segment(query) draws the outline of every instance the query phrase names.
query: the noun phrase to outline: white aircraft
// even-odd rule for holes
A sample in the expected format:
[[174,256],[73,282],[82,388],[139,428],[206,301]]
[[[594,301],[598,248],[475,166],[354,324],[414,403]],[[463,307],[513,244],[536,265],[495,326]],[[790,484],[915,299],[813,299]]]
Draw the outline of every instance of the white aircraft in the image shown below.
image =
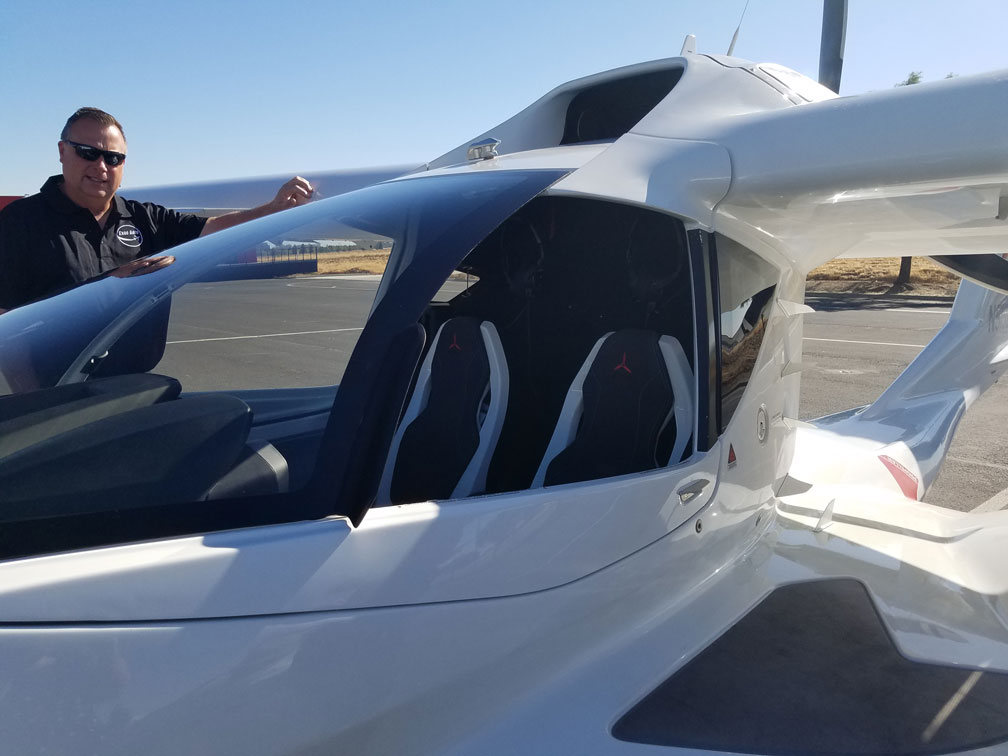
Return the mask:
[[[1002,373],[1008,353],[1008,261],[1008,71],[842,98],[791,70],[684,50],[680,57],[615,70],[564,84],[506,122],[414,173],[191,241],[160,258],[0,316],[0,368],[8,385],[0,404],[0,750],[13,754],[649,753],[874,754],[1003,753],[1008,741],[1008,513],[964,514],[924,504],[964,410]],[[979,281],[963,283],[946,326],[874,405],[805,424],[797,418],[805,273],[833,257],[936,255]],[[269,242],[390,244],[390,260],[380,283],[313,278],[237,281]]]

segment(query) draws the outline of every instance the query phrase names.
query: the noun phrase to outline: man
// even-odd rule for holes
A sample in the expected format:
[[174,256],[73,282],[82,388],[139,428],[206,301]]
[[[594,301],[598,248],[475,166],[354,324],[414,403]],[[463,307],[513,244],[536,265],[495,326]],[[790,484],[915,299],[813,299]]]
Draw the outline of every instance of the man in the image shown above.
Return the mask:
[[308,181],[297,176],[283,185],[273,200],[262,206],[206,219],[152,204],[125,200],[116,194],[122,179],[127,147],[123,127],[112,115],[95,108],[80,108],[67,121],[57,145],[63,174],[50,177],[37,194],[12,203],[0,211],[0,312],[31,302],[130,262],[202,236],[309,201],[314,191]]

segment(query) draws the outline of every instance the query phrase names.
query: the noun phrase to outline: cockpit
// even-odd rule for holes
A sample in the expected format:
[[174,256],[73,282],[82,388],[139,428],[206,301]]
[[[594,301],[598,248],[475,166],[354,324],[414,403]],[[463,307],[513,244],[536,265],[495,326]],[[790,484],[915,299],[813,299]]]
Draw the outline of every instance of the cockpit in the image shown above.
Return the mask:
[[[181,246],[147,272],[107,276],[0,316],[0,553],[6,558],[75,548],[341,515],[358,524],[371,506],[407,506],[416,502],[465,500],[673,468],[710,447],[730,418],[719,387],[722,353],[751,355],[733,364],[726,400],[735,402],[755,359],[776,272],[745,249],[716,256],[714,235],[688,229],[680,218],[643,207],[548,191],[564,171],[516,169],[402,179],[309,205]],[[388,259],[382,274],[329,273],[331,262],[359,250]],[[718,302],[718,277],[731,284],[732,302]],[[741,307],[738,333],[721,333]],[[765,267],[759,278],[738,272],[752,270],[754,258]]]

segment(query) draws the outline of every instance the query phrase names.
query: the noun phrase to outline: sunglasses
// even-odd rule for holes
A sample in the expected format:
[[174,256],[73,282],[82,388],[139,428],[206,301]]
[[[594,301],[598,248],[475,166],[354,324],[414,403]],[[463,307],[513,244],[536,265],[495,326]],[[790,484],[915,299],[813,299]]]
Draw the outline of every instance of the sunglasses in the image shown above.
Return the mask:
[[63,139],[62,141],[72,147],[76,153],[78,157],[86,161],[91,162],[97,161],[100,157],[104,159],[105,164],[109,167],[116,167],[122,164],[126,159],[126,154],[118,152],[102,150],[95,147]]

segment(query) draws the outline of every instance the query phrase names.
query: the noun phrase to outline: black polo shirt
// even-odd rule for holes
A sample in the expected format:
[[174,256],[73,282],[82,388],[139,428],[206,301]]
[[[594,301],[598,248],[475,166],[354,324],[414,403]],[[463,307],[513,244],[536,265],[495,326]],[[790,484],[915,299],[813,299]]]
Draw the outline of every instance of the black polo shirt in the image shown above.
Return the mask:
[[154,204],[125,200],[116,194],[104,228],[100,227],[90,211],[73,203],[61,190],[62,175],[49,177],[38,194],[11,203],[0,212],[0,308],[9,309],[32,301],[96,276],[137,258],[151,255],[198,237],[206,222],[205,218],[168,209]]

